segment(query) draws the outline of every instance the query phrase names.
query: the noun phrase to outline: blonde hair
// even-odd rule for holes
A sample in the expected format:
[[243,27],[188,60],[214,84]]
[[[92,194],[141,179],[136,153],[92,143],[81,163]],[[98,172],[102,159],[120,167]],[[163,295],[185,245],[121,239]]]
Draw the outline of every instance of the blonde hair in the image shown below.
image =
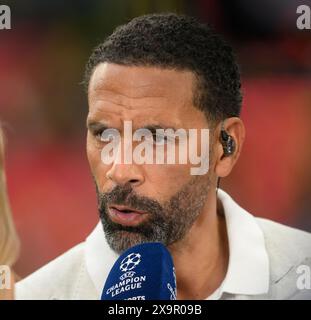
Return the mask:
[[4,139],[1,127],[0,125],[0,265],[5,265],[12,266],[16,261],[18,256],[19,250],[19,242],[18,238],[12,218],[8,198],[6,184],[6,178],[4,170]]

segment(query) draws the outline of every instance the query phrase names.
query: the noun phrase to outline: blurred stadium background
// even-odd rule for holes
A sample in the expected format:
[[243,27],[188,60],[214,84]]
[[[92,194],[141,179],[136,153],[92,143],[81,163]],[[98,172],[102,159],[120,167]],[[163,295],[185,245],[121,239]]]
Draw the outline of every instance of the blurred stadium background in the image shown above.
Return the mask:
[[5,127],[7,142],[7,177],[13,212],[22,243],[22,252],[15,269],[22,278],[85,238],[95,225],[98,219],[95,192],[88,168],[85,152],[85,119],[87,112],[87,102],[81,83],[85,63],[93,47],[111,33],[115,27],[140,14],[169,11],[189,14],[210,23],[234,46],[241,67],[244,96],[243,117],[247,130],[247,138],[242,156],[232,175],[221,184],[241,205],[254,214],[309,231],[311,227],[310,211],[311,205],[311,142],[311,31],[296,29],[296,7],[301,4],[311,5],[310,0],[301,1],[291,0],[236,0],[232,1],[218,0],[185,1],[179,0],[100,0],[50,1],[30,0],[25,1],[4,1],[12,10],[12,30],[0,31],[0,118]]

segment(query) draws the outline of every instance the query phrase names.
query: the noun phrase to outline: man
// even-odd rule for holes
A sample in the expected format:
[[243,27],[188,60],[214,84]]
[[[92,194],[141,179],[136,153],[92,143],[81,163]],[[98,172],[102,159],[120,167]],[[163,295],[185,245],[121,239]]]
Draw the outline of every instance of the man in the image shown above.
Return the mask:
[[[245,135],[244,125],[239,117],[241,107],[240,76],[231,48],[207,26],[199,23],[194,19],[173,14],[159,14],[139,17],[120,27],[93,51],[86,68],[86,82],[89,105],[89,113],[87,119],[87,155],[97,191],[99,212],[101,221],[85,242],[80,244],[17,284],[17,299],[99,299],[106,279],[113,264],[122,252],[133,245],[145,242],[162,242],[172,255],[176,271],[178,299],[288,299],[305,297],[311,292],[302,284],[300,271],[311,267],[311,235],[267,220],[255,218],[236,204],[230,196],[217,188],[219,179],[229,175],[240,155]],[[205,174],[191,175],[191,162],[170,164],[125,162],[129,149],[120,146],[125,137],[124,122],[131,122],[134,130],[147,129],[151,131],[156,144],[169,144],[168,139],[159,137],[157,129],[209,130],[209,170]],[[109,141],[104,137],[108,129],[109,133],[120,132],[117,153],[112,158],[120,161],[103,161],[111,154],[102,155]],[[202,143],[202,137],[198,135],[199,150],[202,154],[208,146]]]

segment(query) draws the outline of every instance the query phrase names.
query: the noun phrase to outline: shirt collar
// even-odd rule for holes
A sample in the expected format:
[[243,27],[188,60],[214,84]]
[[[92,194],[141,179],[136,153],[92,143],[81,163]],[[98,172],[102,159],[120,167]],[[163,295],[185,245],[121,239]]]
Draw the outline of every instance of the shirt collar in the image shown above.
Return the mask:
[[110,271],[113,266],[119,255],[114,251],[110,247],[107,242],[105,236],[101,222],[99,222],[93,231],[86,240],[85,249],[86,268],[97,290],[99,296],[100,298],[106,280],[108,276]]
[[229,248],[229,263],[227,273],[220,289],[220,295],[225,292],[233,294],[255,295],[267,293],[269,289],[269,260],[265,245],[264,234],[256,221],[255,217],[242,208],[226,193],[222,190],[218,190],[218,198],[222,203],[226,220]]
[[[226,276],[222,284],[208,299],[219,299],[224,292],[233,294],[254,295],[267,293],[269,288],[269,261],[265,246],[264,236],[254,217],[242,208],[224,191],[219,189],[218,192],[218,198],[222,203],[226,220],[229,245],[229,262]],[[89,274],[100,296],[109,273],[114,263],[117,259],[119,255],[110,248],[106,240],[104,232],[100,221],[96,227],[86,240],[85,252],[86,266]]]

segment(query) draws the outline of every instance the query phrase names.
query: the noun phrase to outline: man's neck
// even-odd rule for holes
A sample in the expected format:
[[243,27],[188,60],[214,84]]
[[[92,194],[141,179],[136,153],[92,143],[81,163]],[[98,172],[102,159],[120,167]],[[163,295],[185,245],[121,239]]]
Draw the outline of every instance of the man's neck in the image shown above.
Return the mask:
[[181,241],[170,246],[169,249],[172,254],[176,271],[177,285],[177,299],[205,299],[215,291],[221,284],[226,275],[229,258],[229,253],[225,217],[224,218],[222,207],[218,208],[219,212],[217,214],[216,199],[216,195],[211,195],[208,200],[207,204],[185,238]]

